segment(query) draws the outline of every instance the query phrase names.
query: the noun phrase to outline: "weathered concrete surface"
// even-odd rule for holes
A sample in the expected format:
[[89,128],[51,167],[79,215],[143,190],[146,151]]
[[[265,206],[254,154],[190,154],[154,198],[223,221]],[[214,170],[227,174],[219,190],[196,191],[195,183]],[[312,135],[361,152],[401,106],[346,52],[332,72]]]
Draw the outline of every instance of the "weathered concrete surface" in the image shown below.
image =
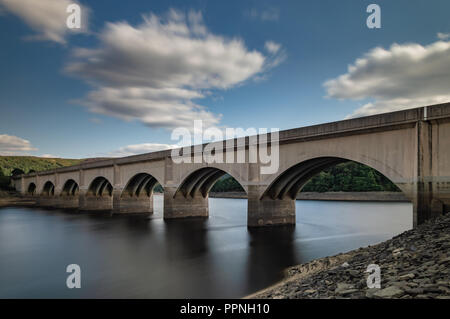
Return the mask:
[[104,197],[91,196],[87,195],[83,196],[80,195],[80,196],[79,200],[83,202],[83,206],[80,205],[79,209],[81,210],[90,211],[112,211],[113,209],[113,200],[112,196],[102,196]]
[[79,200],[78,196],[65,196],[61,195],[60,197],[59,195],[55,202],[55,207],[61,208],[64,209],[78,209],[79,205]]
[[164,190],[164,218],[168,219],[184,217],[209,217],[208,202],[208,197],[204,197],[200,195],[193,197],[188,196],[184,197],[176,188],[166,187]]
[[[113,159],[103,160],[42,172],[23,175],[13,178],[14,187],[25,195],[33,184],[38,196],[47,195],[44,185],[50,183],[54,186],[54,195],[59,196],[66,182],[70,179],[75,181],[80,190],[78,203],[80,210],[111,209],[120,213],[120,198],[129,181],[139,174],[148,174],[165,188],[164,205],[164,217],[169,218],[196,216],[208,216],[208,193],[215,179],[223,173],[228,173],[240,183],[248,195],[248,216],[249,226],[257,226],[295,223],[295,199],[302,186],[317,172],[341,161],[350,160],[364,164],[377,170],[388,178],[402,190],[405,197],[413,203],[413,221],[415,226],[434,216],[450,210],[450,123],[450,103],[442,104],[288,130],[279,132],[279,167],[274,173],[262,174],[260,169],[268,165],[259,160],[255,163],[249,162],[251,146],[249,138],[245,138],[244,153],[246,161],[242,163],[208,163],[201,159],[205,145],[200,146],[200,151],[193,147],[192,159],[201,157],[199,162],[177,164],[171,159],[171,150]],[[225,143],[222,149],[216,149],[216,155],[224,160],[229,156],[237,159],[238,149]],[[125,206],[141,209],[141,205],[128,202]],[[109,183],[106,189],[100,179]],[[51,204],[44,199],[42,205]],[[181,196],[177,192],[182,188]],[[90,198],[89,193],[96,195]]]
[[256,186],[249,186],[248,195],[248,212],[247,225],[250,227],[254,227],[274,225],[285,225],[290,224],[295,225],[295,200],[287,199],[273,199],[265,197],[260,199],[264,191],[264,188]]
[[119,208],[114,207],[113,211],[116,214],[153,214],[153,196],[142,196],[138,197],[122,196],[119,201]]

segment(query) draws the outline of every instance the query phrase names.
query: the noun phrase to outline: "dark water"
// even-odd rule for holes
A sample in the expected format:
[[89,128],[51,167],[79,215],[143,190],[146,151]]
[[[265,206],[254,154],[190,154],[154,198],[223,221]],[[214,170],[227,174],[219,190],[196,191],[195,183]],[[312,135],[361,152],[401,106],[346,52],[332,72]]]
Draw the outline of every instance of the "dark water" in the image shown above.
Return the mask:
[[[156,212],[152,219],[134,219],[93,214],[68,213],[63,211],[19,208],[0,208],[0,298],[7,298],[73,298],[201,298],[241,297],[266,287],[282,278],[282,272],[286,267],[321,257],[335,254],[382,241],[412,227],[412,205],[408,203],[381,203],[297,201],[297,227],[276,227],[268,229],[246,229],[246,200],[236,199],[210,199],[210,217],[207,221],[194,219],[166,221],[162,219],[162,197],[155,196]],[[66,284],[66,267],[70,264],[78,264],[81,268],[81,289],[67,289]]]

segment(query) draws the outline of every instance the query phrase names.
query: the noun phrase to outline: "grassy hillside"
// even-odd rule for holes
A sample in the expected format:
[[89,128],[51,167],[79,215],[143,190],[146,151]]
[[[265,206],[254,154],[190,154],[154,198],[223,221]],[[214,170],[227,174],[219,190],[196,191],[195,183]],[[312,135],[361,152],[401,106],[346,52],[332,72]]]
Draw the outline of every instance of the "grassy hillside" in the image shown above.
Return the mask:
[[0,175],[10,176],[13,170],[17,168],[27,173],[31,170],[40,171],[62,167],[67,166],[76,165],[84,160],[78,159],[73,159],[51,158],[44,158],[29,156],[0,156]]
[[40,171],[67,166],[75,165],[85,160],[80,159],[72,159],[50,158],[42,158],[30,156],[0,156],[0,189],[9,190],[10,178],[14,169],[19,169],[27,173],[31,170]]

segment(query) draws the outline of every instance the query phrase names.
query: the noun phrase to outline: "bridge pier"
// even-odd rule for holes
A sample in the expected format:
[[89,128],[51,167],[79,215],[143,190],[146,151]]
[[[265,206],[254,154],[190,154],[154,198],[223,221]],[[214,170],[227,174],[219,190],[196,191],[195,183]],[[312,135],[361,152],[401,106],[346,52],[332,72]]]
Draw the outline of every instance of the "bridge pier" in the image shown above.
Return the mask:
[[289,198],[283,199],[273,199],[269,197],[265,197],[261,199],[261,195],[264,190],[264,187],[258,186],[248,186],[248,204],[247,221],[248,227],[256,227],[278,225],[295,225],[296,220],[295,215],[295,201]]
[[143,195],[145,196],[123,196],[116,199],[116,195],[114,198],[114,205],[113,210],[114,214],[153,214],[153,195],[149,196]]
[[58,207],[58,202],[59,204],[58,198],[55,196],[38,196],[36,201],[38,206],[47,208],[51,208]]
[[66,196],[62,195],[58,197],[56,205],[58,208],[67,209],[75,209],[79,208],[79,200],[78,196]]
[[181,192],[177,192],[177,187],[169,187],[165,186],[164,189],[164,218],[167,219],[175,218],[192,217],[209,217],[208,196],[204,197],[200,194],[198,194],[194,197],[188,196],[190,195],[184,196]]
[[90,211],[105,211],[112,210],[113,208],[113,197],[111,196],[97,196],[89,195],[85,193],[80,192],[79,199],[79,210]]

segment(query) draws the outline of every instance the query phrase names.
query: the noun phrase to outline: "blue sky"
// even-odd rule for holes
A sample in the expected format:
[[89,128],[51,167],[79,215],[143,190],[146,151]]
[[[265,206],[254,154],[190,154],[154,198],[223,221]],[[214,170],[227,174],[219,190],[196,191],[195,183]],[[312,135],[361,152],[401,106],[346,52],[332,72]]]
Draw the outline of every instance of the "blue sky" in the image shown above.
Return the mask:
[[[98,156],[120,156],[155,150],[177,143],[170,138],[173,128],[190,125],[194,119],[203,119],[206,124],[220,127],[267,128],[286,129],[405,108],[450,101],[450,21],[448,17],[450,2],[435,0],[431,4],[424,1],[331,1],[115,1],[109,0],[79,1],[84,19],[82,32],[74,33],[67,30],[65,6],[75,1],[63,0],[42,0],[37,8],[34,0],[0,0],[0,105],[2,112],[0,119],[0,154],[16,155],[53,155],[59,157],[78,158]],[[366,8],[371,2],[381,6],[381,29],[368,29]]]

